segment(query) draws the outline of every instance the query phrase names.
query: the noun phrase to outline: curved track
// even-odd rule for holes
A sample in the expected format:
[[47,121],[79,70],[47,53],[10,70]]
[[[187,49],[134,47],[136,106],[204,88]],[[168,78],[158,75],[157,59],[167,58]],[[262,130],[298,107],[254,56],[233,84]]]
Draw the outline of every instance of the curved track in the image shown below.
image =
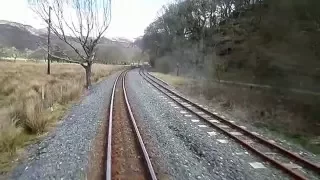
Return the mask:
[[129,103],[126,90],[125,79],[127,71],[123,71],[117,78],[114,83],[111,98],[109,113],[107,140],[106,179],[108,180],[115,179],[150,179],[155,180],[157,179],[143,141],[138,128]]
[[139,73],[143,78],[157,89],[166,95],[178,104],[192,113],[207,123],[212,127],[218,130],[242,145],[246,148],[250,150],[263,159],[267,161],[276,167],[287,173],[295,179],[313,179],[320,175],[320,167],[316,164],[305,159],[296,154],[291,152],[276,144],[273,141],[267,140],[260,136],[245,129],[245,128],[235,124],[233,121],[229,121],[214,112],[210,112],[209,110],[204,108],[200,105],[191,101],[185,97],[179,94],[171,87],[161,80],[147,73],[140,69]]

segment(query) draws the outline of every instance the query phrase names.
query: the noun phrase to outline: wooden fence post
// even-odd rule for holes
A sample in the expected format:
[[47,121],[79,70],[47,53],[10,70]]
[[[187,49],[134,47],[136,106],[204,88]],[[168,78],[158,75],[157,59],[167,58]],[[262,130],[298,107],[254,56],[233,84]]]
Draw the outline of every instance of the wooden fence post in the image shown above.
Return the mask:
[[44,91],[44,85],[42,85],[41,88],[41,96],[43,101],[45,97],[45,91],[44,93],[45,89]]

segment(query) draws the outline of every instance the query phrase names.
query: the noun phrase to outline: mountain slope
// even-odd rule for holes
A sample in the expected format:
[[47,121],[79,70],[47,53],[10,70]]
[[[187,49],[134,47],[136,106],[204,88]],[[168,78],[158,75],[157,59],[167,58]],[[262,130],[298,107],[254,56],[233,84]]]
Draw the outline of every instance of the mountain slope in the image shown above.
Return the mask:
[[[19,23],[2,20],[0,20],[0,48],[9,49],[13,47],[24,54],[27,54],[27,58],[36,59],[42,59],[47,55],[43,49],[39,48],[39,44],[43,45],[47,44],[47,35],[45,30],[39,30],[28,25],[24,25]],[[102,37],[98,46],[97,47],[98,51],[97,56],[98,61],[106,63],[130,62],[134,55],[140,51],[131,41],[123,38],[115,38],[109,39],[105,37]],[[53,53],[57,52],[59,54],[56,50],[62,50],[72,58],[77,58],[77,55],[72,48],[71,48],[64,42],[54,35],[51,35],[51,45]],[[81,51],[82,50],[81,45],[76,42],[72,43]],[[10,53],[4,56],[11,56],[14,54]],[[26,49],[30,50],[26,53]],[[18,52],[14,52],[15,54]]]
[[38,30],[30,26],[8,21],[0,20],[0,45],[4,46],[5,47],[14,47],[19,50],[29,49],[32,50],[36,50],[39,42],[45,42],[45,35]]

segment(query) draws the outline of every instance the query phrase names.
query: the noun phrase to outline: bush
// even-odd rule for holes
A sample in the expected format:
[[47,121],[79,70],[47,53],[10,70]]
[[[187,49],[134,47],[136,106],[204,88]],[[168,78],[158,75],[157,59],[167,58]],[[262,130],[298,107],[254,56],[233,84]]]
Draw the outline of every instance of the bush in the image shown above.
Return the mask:
[[9,113],[10,109],[6,108],[4,108],[0,110],[0,153],[3,152],[7,152],[11,153],[15,152],[16,148],[16,144],[18,143],[18,136],[19,136],[21,132],[21,128],[17,127],[16,128],[15,122],[14,120],[10,118]]
[[174,59],[170,56],[165,56],[160,58],[155,61],[155,67],[157,71],[161,72],[166,74],[172,72],[174,69]]

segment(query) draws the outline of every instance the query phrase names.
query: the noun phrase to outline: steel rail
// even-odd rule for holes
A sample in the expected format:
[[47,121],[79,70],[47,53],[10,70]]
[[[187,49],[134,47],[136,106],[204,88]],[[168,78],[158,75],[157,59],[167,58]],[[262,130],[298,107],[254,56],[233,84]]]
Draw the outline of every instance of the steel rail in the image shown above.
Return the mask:
[[[303,164],[314,171],[319,173],[320,175],[320,165],[318,165],[310,161],[299,156],[294,153],[289,151],[282,147],[276,144],[270,142],[264,138],[256,135],[249,131],[219,116],[214,114],[208,110],[207,110],[200,106],[194,103],[188,99],[174,92],[173,92],[175,95],[191,104],[197,108],[209,114],[215,118],[220,120],[234,128],[241,130],[242,132],[256,139],[265,145],[271,147],[269,148],[274,148],[284,154],[297,161],[302,164]],[[150,76],[156,79],[158,79],[158,78],[148,73],[146,73]],[[171,92],[172,94],[172,92],[170,89],[166,88],[165,89]],[[163,81],[161,80],[160,80],[161,82]]]
[[130,116],[131,121],[135,131],[135,133],[138,139],[140,147],[143,153],[145,161],[146,161],[148,169],[149,174],[152,180],[157,180],[157,178],[152,165],[150,158],[145,146],[139,130],[134,117],[132,111],[127,95],[127,93],[125,85],[125,78],[127,74],[127,72],[125,72],[122,83],[123,91],[126,103],[126,106]]
[[124,99],[126,103],[126,109],[129,115],[129,117],[133,126],[135,134],[137,138],[139,143],[139,148],[140,146],[147,168],[148,174],[152,180],[157,180],[157,178],[150,159],[138,128],[130,106],[130,104],[127,96],[127,92],[125,86],[125,80],[128,70],[125,70],[119,74],[114,83],[112,91],[111,96],[109,111],[108,135],[107,140],[107,150],[106,171],[106,180],[112,180],[112,127],[113,119],[114,103],[116,86],[121,77],[122,83],[122,87],[124,95]]
[[108,127],[107,144],[107,151],[106,168],[106,180],[111,180],[112,178],[111,168],[112,161],[111,163],[112,157],[112,129],[113,115],[113,111],[114,99],[116,86],[120,77],[126,71],[122,71],[117,77],[114,83],[112,90],[110,102],[109,111],[109,117],[108,122],[109,120]]
[[[180,95],[156,81],[149,77],[150,76],[156,79],[158,79],[150,74],[146,75],[142,70],[143,77],[140,70],[139,72],[142,77],[152,85],[157,89],[166,95],[171,99],[179,104],[193,113],[198,117],[207,122],[212,126],[217,129],[218,129],[228,136],[234,139],[264,159],[270,162],[276,166],[292,176],[297,179],[308,179],[299,173],[295,172],[290,169],[286,167],[280,162],[276,160],[269,157],[262,152],[257,149],[239,138],[237,136],[233,135],[226,130],[216,125],[189,108],[184,105],[177,100],[173,98],[160,88],[164,89],[184,101],[192,105],[196,108],[215,118],[232,127],[241,131],[245,134],[254,139],[256,139],[262,144],[269,147],[269,148],[273,148],[277,149],[281,153],[286,155],[293,159],[297,160],[296,157],[297,157],[301,160],[300,163],[319,173],[319,166],[299,157],[291,152],[286,150],[279,146],[269,142],[261,137],[257,136],[245,129],[240,127],[239,126],[220,117],[205,109],[189,100],[181,95]],[[156,84],[161,87],[161,88],[157,87]],[[291,155],[287,155],[287,153],[293,154]]]

